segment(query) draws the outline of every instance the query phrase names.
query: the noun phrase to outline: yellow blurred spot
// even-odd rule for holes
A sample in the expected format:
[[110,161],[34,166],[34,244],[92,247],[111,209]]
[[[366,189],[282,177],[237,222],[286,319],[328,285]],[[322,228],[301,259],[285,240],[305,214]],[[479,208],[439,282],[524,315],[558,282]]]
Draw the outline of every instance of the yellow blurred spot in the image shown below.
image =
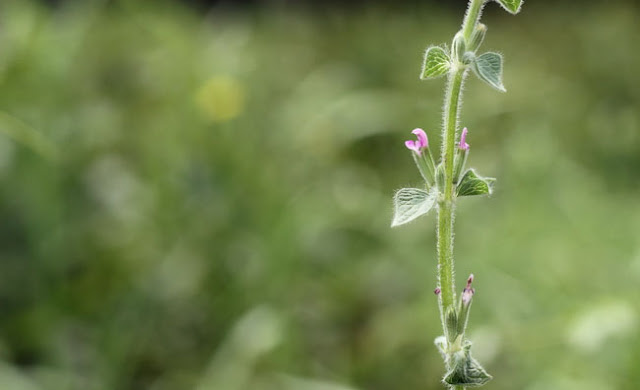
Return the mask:
[[197,92],[195,97],[197,106],[207,118],[213,122],[225,122],[233,119],[239,115],[244,109],[245,97],[245,92],[243,86],[236,80],[227,76],[216,76],[206,81]]

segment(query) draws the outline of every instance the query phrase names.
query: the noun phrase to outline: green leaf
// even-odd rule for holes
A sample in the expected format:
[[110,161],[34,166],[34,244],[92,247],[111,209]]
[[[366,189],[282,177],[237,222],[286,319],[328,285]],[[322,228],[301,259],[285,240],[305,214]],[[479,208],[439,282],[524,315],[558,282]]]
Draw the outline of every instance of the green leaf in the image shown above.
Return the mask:
[[470,352],[471,344],[468,340],[465,340],[462,350],[457,351],[450,356],[449,365],[450,369],[443,379],[444,383],[454,386],[475,387],[480,387],[492,379],[492,376],[488,374],[484,368],[472,357]]
[[394,197],[394,217],[391,226],[393,227],[402,225],[407,223],[430,211],[434,205],[437,195],[437,191],[429,191],[413,188],[405,188],[398,190]]
[[496,0],[504,9],[512,14],[516,14],[520,11],[522,3],[522,0]]
[[447,336],[448,340],[454,340],[458,335],[458,317],[456,311],[453,307],[449,306],[446,311],[445,318],[445,332]]
[[457,187],[457,196],[465,196],[488,195],[492,194],[493,189],[492,186],[496,179],[492,178],[485,178],[478,175],[472,168],[466,171]]
[[481,366],[477,360],[470,356],[462,360],[457,361],[451,370],[446,375],[443,380],[447,384],[455,386],[474,387],[481,387],[493,378],[487,373],[485,369]]
[[489,52],[476,57],[472,67],[476,75],[482,80],[501,92],[507,92],[502,82],[502,57],[499,53]]
[[450,68],[450,57],[443,48],[436,46],[432,46],[427,49],[424,56],[423,65],[420,78],[424,80],[435,78],[446,75]]

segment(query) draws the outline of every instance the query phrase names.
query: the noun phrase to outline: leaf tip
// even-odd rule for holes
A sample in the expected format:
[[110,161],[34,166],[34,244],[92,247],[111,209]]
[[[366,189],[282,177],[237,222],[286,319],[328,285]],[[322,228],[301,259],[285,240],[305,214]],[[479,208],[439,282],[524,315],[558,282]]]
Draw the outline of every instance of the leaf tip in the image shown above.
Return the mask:
[[523,2],[523,0],[496,0],[506,11],[513,15],[517,14],[520,12]]

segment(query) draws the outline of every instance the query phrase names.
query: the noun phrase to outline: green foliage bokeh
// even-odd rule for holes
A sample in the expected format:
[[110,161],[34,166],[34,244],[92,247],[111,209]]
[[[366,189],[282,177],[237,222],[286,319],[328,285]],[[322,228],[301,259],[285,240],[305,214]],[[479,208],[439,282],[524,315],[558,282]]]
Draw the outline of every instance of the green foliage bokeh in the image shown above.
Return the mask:
[[[414,127],[423,127],[437,149],[443,82],[418,80],[423,50],[452,38],[462,18],[429,2],[410,8],[296,9],[265,5],[241,10],[220,6],[204,14],[169,2],[74,1],[50,9],[32,1],[7,0],[0,5],[0,389],[41,389],[384,390],[439,389],[443,367],[432,341],[441,333],[435,298],[434,215],[390,230],[391,198],[394,190],[421,181],[403,144]],[[640,74],[638,8],[630,1],[585,5],[576,18],[574,5],[548,6],[529,1],[515,18],[490,3],[483,20],[489,28],[484,48],[504,53],[506,95],[468,78],[462,124],[470,129],[470,165],[497,179],[492,198],[459,200],[456,233],[458,284],[473,271],[477,291],[469,330],[477,357],[495,378],[487,389],[635,390],[640,376],[639,298],[640,258]]]

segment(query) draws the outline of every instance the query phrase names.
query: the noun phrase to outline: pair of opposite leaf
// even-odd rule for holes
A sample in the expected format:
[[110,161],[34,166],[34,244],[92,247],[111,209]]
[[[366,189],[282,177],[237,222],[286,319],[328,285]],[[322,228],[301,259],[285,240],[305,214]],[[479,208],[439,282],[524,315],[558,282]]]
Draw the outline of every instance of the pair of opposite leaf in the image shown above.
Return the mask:
[[470,351],[472,343],[468,340],[463,341],[461,349],[452,353],[448,353],[446,348],[447,342],[445,336],[441,336],[435,339],[435,344],[444,360],[447,362],[448,369],[442,380],[443,383],[453,386],[476,387],[481,387],[493,378],[491,377],[476,359],[472,357]]
[[[394,197],[394,215],[391,227],[403,225],[427,213],[436,205],[439,196],[444,188],[444,176],[442,164],[436,166],[428,167],[429,163],[434,165],[430,153],[426,133],[421,129],[416,129],[412,132],[418,137],[416,141],[406,141],[405,145],[412,153],[417,166],[425,180],[426,188],[404,188],[397,191]],[[466,141],[468,130],[464,128],[461,135],[455,162],[457,167],[454,180],[456,197],[467,196],[490,195],[492,191],[492,186],[495,179],[482,177],[477,174],[474,169],[469,169],[460,174],[465,168],[466,158],[470,148]],[[433,172],[435,177],[430,178],[428,172]]]
[[[458,62],[463,66],[470,66],[477,77],[484,81],[492,87],[502,92],[507,92],[502,81],[502,57],[499,53],[491,52],[476,55],[476,52],[483,40],[486,32],[486,26],[482,24],[478,24],[468,43],[459,32],[454,39],[453,46],[449,54],[445,48],[437,46],[431,46],[426,50],[420,79],[430,79],[439,77],[448,73],[453,66],[458,66]],[[496,0],[504,9],[513,14],[519,13],[522,4],[522,0]]]
[[[477,77],[484,81],[494,88],[502,92],[507,92],[502,81],[502,57],[499,53],[489,52],[476,56],[467,51],[465,60],[469,61],[469,64]],[[421,79],[430,79],[439,77],[448,73],[452,65],[451,58],[444,48],[437,46],[432,46],[427,49],[425,53],[424,63],[421,75]]]
[[[439,193],[438,188],[434,186],[428,189],[412,188],[403,188],[397,191],[394,197],[394,215],[391,227],[403,225],[427,213],[433,208],[437,201]],[[482,177],[476,174],[474,169],[467,170],[456,189],[457,196],[465,196],[488,195],[492,194],[492,184],[495,179]]]

